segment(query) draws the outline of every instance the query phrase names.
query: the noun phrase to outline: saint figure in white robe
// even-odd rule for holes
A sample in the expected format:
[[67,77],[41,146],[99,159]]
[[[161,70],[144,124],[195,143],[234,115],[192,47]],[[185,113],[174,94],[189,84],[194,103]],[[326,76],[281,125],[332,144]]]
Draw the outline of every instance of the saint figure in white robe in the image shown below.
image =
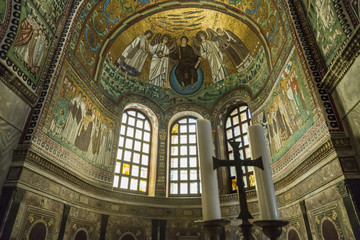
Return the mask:
[[161,87],[165,84],[164,83],[168,78],[168,68],[169,60],[168,56],[169,52],[169,49],[167,45],[168,39],[167,35],[164,35],[161,39],[161,43],[158,43],[152,46],[150,44],[149,48],[149,52],[152,56],[149,73],[149,80],[151,84]]
[[207,59],[211,72],[212,79],[214,83],[215,83],[222,80],[226,78],[227,74],[227,71],[224,62],[224,57],[219,47],[219,42],[217,41],[206,40],[207,36],[205,32],[202,31],[198,32],[197,37],[201,42],[200,43],[200,56],[205,59]]
[[147,58],[148,54],[148,41],[154,34],[149,30],[144,33],[144,35],[140,35],[135,38],[125,49],[122,53],[120,57],[115,63],[116,66],[122,70],[126,74],[133,76],[140,76],[143,67]]

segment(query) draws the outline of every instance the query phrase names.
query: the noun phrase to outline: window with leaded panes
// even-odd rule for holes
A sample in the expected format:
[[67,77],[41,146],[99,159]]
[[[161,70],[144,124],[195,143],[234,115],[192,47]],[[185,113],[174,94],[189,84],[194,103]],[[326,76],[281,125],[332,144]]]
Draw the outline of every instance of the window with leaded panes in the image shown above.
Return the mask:
[[172,124],[170,130],[170,152],[169,175],[169,195],[200,195],[200,180],[198,158],[196,132],[196,118],[188,116],[179,119]]
[[149,174],[151,139],[152,134],[150,121],[143,113],[135,109],[127,109],[123,114],[121,123],[119,143],[115,168],[113,187],[123,190],[133,191],[146,194],[148,192]]
[[[239,149],[240,156],[242,160],[247,158],[251,158],[251,153],[249,144],[249,140],[248,129],[250,122],[251,118],[251,114],[249,109],[247,105],[237,105],[227,116],[225,122],[226,143],[227,155],[229,160],[234,160],[234,155],[233,150],[229,143],[231,141],[240,142]],[[244,186],[248,189],[255,187],[255,180],[253,167],[242,166]],[[236,172],[235,167],[230,167],[231,191],[234,192],[237,190],[236,179]]]

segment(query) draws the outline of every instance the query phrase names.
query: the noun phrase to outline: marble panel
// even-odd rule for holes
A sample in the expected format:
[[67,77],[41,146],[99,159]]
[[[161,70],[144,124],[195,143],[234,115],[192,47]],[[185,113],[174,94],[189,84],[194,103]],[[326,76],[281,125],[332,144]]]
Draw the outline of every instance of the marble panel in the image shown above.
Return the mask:
[[0,117],[21,131],[22,131],[23,128],[30,110],[30,107],[22,100],[2,82],[0,80]]
[[334,94],[338,104],[339,110],[341,117],[346,116],[360,101],[360,84],[359,80],[360,68],[360,57],[358,57],[353,64],[339,84],[337,86]]
[[[1,190],[4,182],[5,182],[12,160],[12,156],[13,152],[16,147],[21,135],[21,132],[17,129],[10,125],[4,120],[0,117],[0,190]],[[0,106],[0,112],[2,108]],[[1,86],[0,88],[0,93],[1,91]],[[0,99],[1,97],[1,92],[0,94]],[[1,195],[1,191],[0,191],[0,195]]]
[[355,146],[358,156],[360,156],[360,104],[357,104],[352,110],[346,117],[346,121],[348,124],[348,128],[349,134],[353,142],[353,146]]

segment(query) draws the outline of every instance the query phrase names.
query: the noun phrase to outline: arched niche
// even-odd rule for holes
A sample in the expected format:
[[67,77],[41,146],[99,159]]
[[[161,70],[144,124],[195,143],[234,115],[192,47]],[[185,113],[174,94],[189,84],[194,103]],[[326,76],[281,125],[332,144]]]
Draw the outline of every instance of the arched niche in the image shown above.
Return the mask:
[[125,233],[121,236],[119,240],[137,240],[137,238],[134,234],[130,232],[127,232]]
[[74,235],[74,236],[73,240],[88,240],[89,238],[87,230],[85,228],[81,228],[79,229],[78,229]]
[[339,240],[339,235],[336,226],[333,221],[329,219],[326,219],[322,221],[321,230],[323,239],[326,240]]
[[30,240],[44,240],[47,238],[48,230],[46,222],[40,219],[40,220],[35,221],[32,225],[29,230],[29,234],[27,239]]
[[287,239],[290,240],[300,240],[300,237],[298,233],[295,229],[290,229],[287,234]]

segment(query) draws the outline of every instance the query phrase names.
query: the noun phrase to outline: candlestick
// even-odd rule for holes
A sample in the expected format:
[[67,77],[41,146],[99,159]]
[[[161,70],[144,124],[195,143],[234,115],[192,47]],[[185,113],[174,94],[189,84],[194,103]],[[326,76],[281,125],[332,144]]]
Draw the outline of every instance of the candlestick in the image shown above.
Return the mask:
[[252,158],[255,159],[261,156],[263,161],[264,170],[259,169],[255,168],[256,187],[260,210],[261,220],[278,220],[279,218],[276,201],[274,188],[271,170],[270,165],[270,156],[267,147],[265,139],[263,127],[259,124],[254,125],[249,127],[249,131],[250,143],[252,154]]
[[258,226],[262,228],[263,233],[272,240],[277,240],[280,236],[282,233],[282,227],[286,226],[289,222],[288,221],[278,220],[260,220],[258,221],[254,221],[253,223]]
[[213,168],[213,163],[212,159],[214,150],[212,136],[211,124],[209,120],[199,119],[197,122],[197,138],[198,150],[200,162],[201,183],[202,189],[202,205],[203,221],[217,220],[221,219],[220,207],[220,203],[218,191],[218,185],[216,172]]
[[203,232],[204,240],[221,240],[221,237],[224,232],[224,229],[225,225],[229,224],[231,222],[228,220],[223,219],[219,220],[201,221],[197,221],[195,222],[203,226]]

